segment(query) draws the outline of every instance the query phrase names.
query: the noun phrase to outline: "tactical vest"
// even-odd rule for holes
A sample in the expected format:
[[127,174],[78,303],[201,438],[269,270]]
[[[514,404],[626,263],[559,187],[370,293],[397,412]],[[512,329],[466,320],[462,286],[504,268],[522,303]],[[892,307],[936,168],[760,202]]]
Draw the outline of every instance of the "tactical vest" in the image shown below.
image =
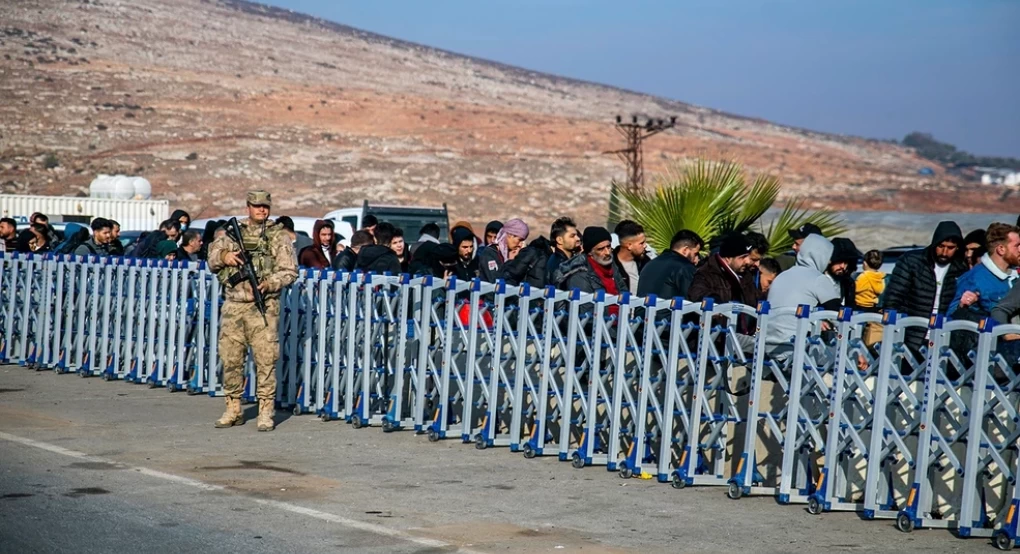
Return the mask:
[[[264,232],[261,226],[253,227],[246,225],[239,225],[242,233],[242,246],[246,255],[250,258],[260,282],[275,271],[275,259],[271,251],[271,240],[279,231],[272,228],[276,225],[267,222]],[[236,267],[228,267],[218,273],[220,283],[226,286],[229,279],[240,270]]]

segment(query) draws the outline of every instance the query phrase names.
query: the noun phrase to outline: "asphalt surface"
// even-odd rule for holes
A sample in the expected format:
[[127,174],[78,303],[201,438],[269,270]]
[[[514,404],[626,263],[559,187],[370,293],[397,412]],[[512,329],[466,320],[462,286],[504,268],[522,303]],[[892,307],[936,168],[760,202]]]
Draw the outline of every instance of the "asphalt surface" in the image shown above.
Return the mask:
[[987,539],[958,539],[943,531],[897,532],[890,521],[865,522],[852,512],[810,516],[802,506],[780,506],[771,498],[728,499],[720,488],[690,488],[679,491],[653,481],[623,480],[599,467],[577,470],[552,458],[528,460],[505,449],[477,450],[456,440],[432,443],[409,432],[385,434],[378,428],[356,430],[341,422],[324,423],[311,416],[278,416],[279,426],[274,433],[257,433],[253,420],[239,428],[216,430],[211,425],[222,411],[222,400],[121,383],[1,366],[0,371],[0,552],[308,552],[317,549],[344,552],[789,552],[794,550],[836,552],[990,552]]

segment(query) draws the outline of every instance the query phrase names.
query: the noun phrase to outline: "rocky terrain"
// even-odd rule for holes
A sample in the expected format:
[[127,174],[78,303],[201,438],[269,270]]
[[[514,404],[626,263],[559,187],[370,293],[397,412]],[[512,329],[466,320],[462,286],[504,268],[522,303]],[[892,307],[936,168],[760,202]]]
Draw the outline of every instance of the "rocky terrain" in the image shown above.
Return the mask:
[[585,224],[604,221],[610,181],[625,178],[624,165],[606,152],[623,146],[612,124],[615,115],[677,116],[677,127],[646,143],[646,172],[651,175],[671,161],[698,156],[742,161],[753,172],[770,171],[783,177],[784,197],[805,196],[812,206],[920,211],[984,211],[1001,207],[1000,189],[962,183],[937,168],[935,176],[921,177],[917,169],[931,165],[908,150],[888,143],[805,131],[623,90],[536,73],[395,40],[283,10],[232,0],[6,0],[0,20],[0,193],[79,195],[98,173],[140,174],[152,182],[154,196],[190,210],[195,218],[237,211],[248,188],[263,187],[275,192],[277,214],[316,215],[366,199],[379,203],[449,205],[452,218],[478,221],[519,215],[543,226],[558,214],[572,214]]

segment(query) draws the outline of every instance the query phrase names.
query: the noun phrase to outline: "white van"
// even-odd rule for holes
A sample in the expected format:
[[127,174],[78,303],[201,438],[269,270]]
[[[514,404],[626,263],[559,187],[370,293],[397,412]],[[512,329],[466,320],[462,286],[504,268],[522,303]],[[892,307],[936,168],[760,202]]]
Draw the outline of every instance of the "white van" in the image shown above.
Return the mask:
[[[343,238],[339,241],[346,246],[349,246],[349,242],[354,230],[349,223],[328,217],[321,218],[292,216],[296,233],[312,238],[315,222],[319,219],[332,219],[334,224],[334,231]],[[193,220],[188,228],[203,231],[210,221],[227,221],[232,217],[236,217],[240,221],[248,216],[226,216],[218,218]]]

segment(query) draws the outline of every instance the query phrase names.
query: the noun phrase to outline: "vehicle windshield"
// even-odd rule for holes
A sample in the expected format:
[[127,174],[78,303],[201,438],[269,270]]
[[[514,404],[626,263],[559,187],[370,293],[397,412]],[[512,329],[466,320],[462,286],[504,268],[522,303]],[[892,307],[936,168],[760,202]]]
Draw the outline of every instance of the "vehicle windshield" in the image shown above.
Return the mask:
[[443,210],[433,209],[416,210],[410,209],[391,210],[381,209],[371,209],[367,212],[376,216],[379,221],[385,221],[391,223],[404,231],[404,239],[408,244],[416,242],[420,239],[420,230],[425,224],[434,223],[440,227],[440,235],[439,239],[443,242],[448,242],[449,226],[448,218]]

